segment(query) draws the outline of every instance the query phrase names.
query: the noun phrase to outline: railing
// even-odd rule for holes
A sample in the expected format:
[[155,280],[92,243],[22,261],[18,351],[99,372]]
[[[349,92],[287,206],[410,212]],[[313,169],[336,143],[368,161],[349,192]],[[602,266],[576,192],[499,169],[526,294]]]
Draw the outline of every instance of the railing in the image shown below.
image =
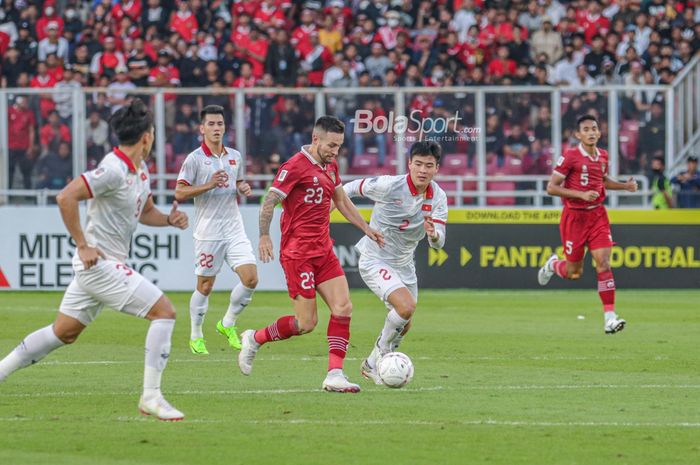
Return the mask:
[[697,154],[700,150],[700,55],[697,55],[679,74],[672,83],[673,100],[674,106],[671,115],[675,123],[670,141],[675,156],[667,162],[667,167],[672,170],[680,168],[688,155]]
[[[548,206],[545,185],[552,164],[569,142],[564,139],[569,128],[564,127],[565,108],[582,96],[595,95],[598,99],[596,111],[608,114],[602,123],[610,158],[610,176],[621,177],[621,172],[629,172],[647,186],[641,167],[635,173],[627,165],[644,147],[632,149],[626,141],[631,137],[639,137],[639,124],[626,128],[622,127],[628,95],[641,92],[656,93],[663,97],[665,140],[663,151],[669,167],[676,166],[698,141],[700,95],[700,68],[697,57],[681,74],[673,86],[623,86],[561,87],[528,86],[510,87],[382,88],[341,89],[327,88],[292,89],[269,89],[263,88],[215,90],[211,88],[156,89],[148,88],[134,89],[130,94],[150,96],[156,123],[156,139],[154,149],[155,169],[152,177],[155,183],[153,190],[157,203],[164,204],[172,193],[172,182],[176,177],[165,154],[169,146],[168,133],[172,128],[166,125],[166,94],[179,97],[223,96],[230,100],[231,106],[229,143],[247,156],[249,152],[251,125],[246,112],[247,100],[266,95],[304,96],[315,117],[326,114],[338,114],[338,99],[362,96],[384,96],[385,110],[400,116],[408,115],[413,96],[422,95],[447,99],[451,107],[464,111],[464,125],[478,128],[481,132],[470,145],[470,159],[475,167],[468,173],[453,173],[439,177],[450,185],[456,182],[456,188],[451,190],[455,205],[463,205],[468,197],[475,208],[493,205],[489,198],[514,197],[527,200],[521,206]],[[532,102],[530,112],[547,105],[551,116],[549,168],[536,174],[500,175],[489,172],[486,128],[490,110],[509,111],[508,102],[523,98]],[[48,201],[52,191],[8,190],[8,110],[13,96],[26,95],[38,100],[39,95],[69,93],[71,105],[70,119],[72,141],[73,177],[79,176],[88,166],[86,112],[96,96],[109,91],[101,88],[86,88],[68,91],[53,89],[0,89],[0,205],[11,198],[30,197],[41,203]],[[398,137],[391,150],[392,164],[398,174],[405,172],[408,143],[405,138]],[[615,208],[630,197],[639,199],[639,206],[648,206],[648,187],[632,197],[624,193],[610,193],[610,206]],[[534,188],[503,190],[488,189],[492,182],[530,183]],[[352,124],[352,115],[345,115],[347,123]],[[346,145],[352,145],[352,138],[346,138]],[[287,147],[290,155],[297,147]]]
[[[484,180],[486,184],[491,182],[506,183],[525,183],[534,185],[524,189],[494,190],[482,190],[468,186],[478,186],[479,176],[438,176],[434,178],[447,194],[452,207],[477,207],[476,199],[485,197],[488,208],[560,208],[561,199],[547,195],[546,188],[550,176],[542,176],[503,175],[505,176],[486,176]],[[619,198],[615,203],[624,204],[625,208],[638,208],[649,209],[651,193],[647,177],[636,175],[632,177],[639,183],[639,190],[635,193],[620,191],[608,191],[608,204],[610,205],[613,197],[621,196],[628,201],[621,203]],[[45,206],[54,202],[54,197],[61,191],[53,189],[9,190],[0,190],[0,197],[17,197],[32,205]],[[248,175],[245,180],[254,186],[250,198],[240,198],[241,204],[253,204],[267,193],[267,189],[259,186],[271,183],[274,177],[270,175]],[[157,197],[161,196],[170,202],[173,196],[173,190],[160,190],[154,189],[152,194]],[[347,181],[362,178],[356,175],[347,175],[342,180]],[[164,174],[165,180],[176,180],[176,174]],[[519,201],[505,202],[494,199],[516,199]]]

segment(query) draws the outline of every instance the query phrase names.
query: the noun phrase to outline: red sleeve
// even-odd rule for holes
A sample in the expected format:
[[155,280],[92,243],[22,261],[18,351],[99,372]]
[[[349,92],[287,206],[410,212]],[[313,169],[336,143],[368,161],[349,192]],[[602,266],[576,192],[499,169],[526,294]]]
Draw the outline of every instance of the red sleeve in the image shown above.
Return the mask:
[[280,166],[278,173],[271,186],[271,189],[287,197],[299,180],[299,174],[294,163],[291,159],[290,162],[287,162]]
[[555,167],[553,172],[558,174],[564,177],[568,176],[572,168],[573,161],[573,157],[569,155],[567,150],[558,160]]
[[47,124],[47,125],[43,126],[40,131],[40,141],[41,145],[46,145],[50,142],[51,136],[51,127]]

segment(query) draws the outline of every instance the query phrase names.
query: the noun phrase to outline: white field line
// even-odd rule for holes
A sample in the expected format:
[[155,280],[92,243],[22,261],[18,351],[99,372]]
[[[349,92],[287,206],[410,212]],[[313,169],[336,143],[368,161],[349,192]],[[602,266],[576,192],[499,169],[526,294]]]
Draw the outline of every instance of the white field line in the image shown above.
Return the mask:
[[[389,393],[399,395],[423,392],[446,391],[458,392],[467,391],[538,391],[611,389],[644,389],[657,390],[661,389],[684,390],[700,389],[700,385],[644,384],[639,385],[629,384],[584,384],[580,385],[489,385],[455,386],[444,387],[442,386],[411,388],[395,390],[376,387],[364,389],[374,394]],[[264,389],[252,390],[233,389],[229,390],[172,390],[167,393],[171,395],[273,395],[317,393],[327,395],[320,389]],[[123,390],[121,391],[78,391],[74,392],[70,391],[19,393],[3,393],[1,397],[28,398],[73,397],[98,396],[137,396],[140,392],[136,390]]]
[[[479,356],[443,357],[415,356],[411,359],[421,361],[535,361],[570,361],[633,360],[633,358],[596,356],[592,357],[582,356],[578,357],[562,356]],[[41,362],[39,366],[72,365],[109,365],[142,364],[144,360],[99,360],[77,361],[62,361],[50,360]],[[288,357],[278,356],[257,356],[255,360],[292,362],[297,361],[316,361],[328,359],[326,354],[316,356],[292,356]],[[205,357],[188,359],[171,359],[169,363],[236,363],[236,358],[232,354],[231,358],[222,359]],[[654,361],[669,361],[669,357],[661,356],[655,356]],[[346,361],[361,361],[365,358],[357,357],[346,357]]]
[[[332,426],[432,426],[436,427],[453,426],[491,426],[569,428],[575,427],[592,428],[604,427],[627,428],[700,428],[700,422],[667,422],[663,423],[649,422],[597,422],[575,421],[568,422],[556,421],[497,420],[489,418],[485,419],[451,420],[442,421],[416,420],[399,421],[393,420],[362,420],[358,421],[303,419],[289,418],[291,419],[267,419],[263,420],[245,419],[237,419],[237,423],[253,425],[309,425]],[[115,418],[103,417],[91,417],[88,422],[154,422],[154,419],[136,416],[120,416]],[[26,422],[55,420],[54,417],[39,416],[35,417],[0,417],[0,422]],[[181,424],[193,423],[204,424],[229,424],[230,420],[198,418],[186,418]]]

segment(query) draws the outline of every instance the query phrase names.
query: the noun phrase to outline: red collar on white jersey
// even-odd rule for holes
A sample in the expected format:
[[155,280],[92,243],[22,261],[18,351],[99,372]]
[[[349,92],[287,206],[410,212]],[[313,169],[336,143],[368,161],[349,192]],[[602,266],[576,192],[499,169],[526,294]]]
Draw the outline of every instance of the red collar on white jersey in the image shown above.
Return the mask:
[[586,152],[581,143],[578,143],[578,148],[581,154],[595,162],[598,161],[598,160],[600,156],[600,152],[596,146],[596,157],[594,158],[589,154]]
[[[201,147],[202,150],[207,157],[211,157],[215,155],[213,153],[208,147],[205,142],[202,142]],[[219,156],[223,156],[223,155],[228,153],[225,146],[222,145],[223,150],[221,154],[217,155]]]
[[[419,194],[417,187],[414,184],[411,178],[410,174],[409,173],[406,177],[408,186],[411,193],[411,195],[415,196]],[[433,197],[433,191],[432,184],[433,183],[429,184],[424,194],[426,199],[432,199]]]
[[132,160],[117,147],[113,147],[113,153],[124,162],[132,173],[136,173],[136,168]]

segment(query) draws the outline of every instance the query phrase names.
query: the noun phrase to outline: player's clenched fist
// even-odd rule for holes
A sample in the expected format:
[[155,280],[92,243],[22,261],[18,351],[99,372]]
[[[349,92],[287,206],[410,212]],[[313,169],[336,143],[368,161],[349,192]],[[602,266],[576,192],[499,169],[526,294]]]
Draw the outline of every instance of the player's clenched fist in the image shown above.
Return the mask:
[[84,266],[85,270],[89,269],[96,264],[100,257],[105,258],[104,253],[97,248],[86,245],[78,247],[78,255]]
[[580,198],[585,201],[587,202],[591,202],[597,199],[600,195],[597,191],[596,191],[588,190],[590,191],[581,192]]
[[631,177],[630,177],[625,184],[625,190],[631,192],[636,192],[638,188],[638,185],[636,181]]
[[244,181],[243,181],[239,183],[238,182],[237,189],[238,187],[238,192],[247,197],[251,195],[252,193],[252,189],[248,183]]
[[385,242],[384,239],[384,235],[380,232],[376,230],[375,230],[368,226],[365,231],[365,235],[377,243],[380,247],[384,247]]
[[211,188],[218,187],[224,187],[225,183],[228,181],[229,177],[225,170],[217,170],[213,175],[210,184]]
[[176,227],[180,229],[186,229],[188,226],[188,218],[186,213],[178,210],[178,202],[173,200],[172,208],[168,216],[168,223],[172,226]]
[[424,216],[424,224],[423,222],[424,229],[429,238],[433,239],[436,235],[435,228],[433,220],[431,216]]
[[263,263],[267,263],[274,259],[273,250],[273,246],[269,235],[262,235],[259,239],[259,255],[260,259]]

